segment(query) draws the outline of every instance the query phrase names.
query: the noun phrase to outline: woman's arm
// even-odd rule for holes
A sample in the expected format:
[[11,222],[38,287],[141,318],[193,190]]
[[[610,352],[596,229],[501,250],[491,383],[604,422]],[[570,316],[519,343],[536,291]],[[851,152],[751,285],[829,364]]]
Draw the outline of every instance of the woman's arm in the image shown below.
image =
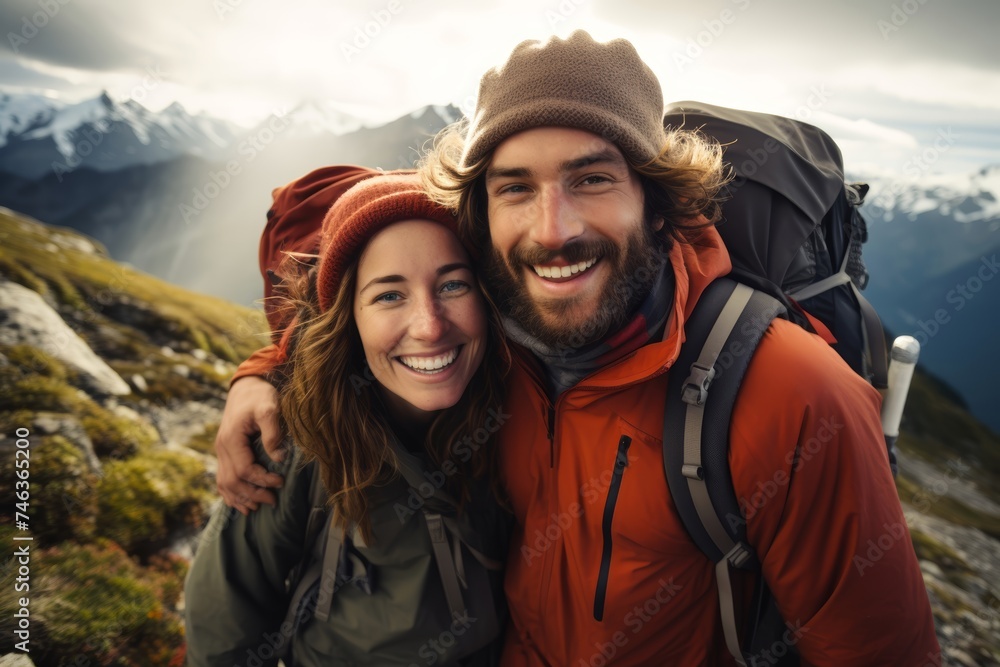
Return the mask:
[[287,607],[285,580],[289,572],[302,559],[305,525],[309,512],[308,489],[311,469],[296,470],[299,459],[297,453],[289,457],[285,469],[287,482],[279,492],[276,504],[245,516],[221,505],[202,535],[185,586],[185,619],[188,645],[187,657],[190,667],[229,667],[234,664],[243,664],[255,654],[262,666],[275,665],[277,659],[265,660],[281,642],[291,641],[288,628],[281,628]]

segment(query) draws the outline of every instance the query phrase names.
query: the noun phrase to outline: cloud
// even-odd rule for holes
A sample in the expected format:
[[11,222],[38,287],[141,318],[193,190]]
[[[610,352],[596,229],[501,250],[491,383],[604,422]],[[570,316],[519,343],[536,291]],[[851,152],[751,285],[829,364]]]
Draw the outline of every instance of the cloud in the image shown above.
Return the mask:
[[907,149],[915,149],[919,145],[917,139],[910,133],[865,119],[853,119],[840,116],[827,112],[819,111],[813,123],[822,127],[829,133],[843,140],[875,142],[881,144]]
[[[704,0],[698,3],[666,3],[655,0],[617,0],[613,2],[594,3],[596,16],[625,26],[642,27],[661,32],[685,43],[707,33],[713,38],[711,50],[730,58],[746,55],[767,58],[775,68],[792,62],[827,70],[830,64],[877,60],[900,62],[918,62],[930,59],[961,64],[975,68],[996,69],[995,27],[1000,24],[1000,4],[992,0],[843,0],[838,2],[804,3],[797,0]],[[731,20],[724,23],[723,12],[728,12]],[[880,21],[891,27],[880,29]]]
[[99,72],[118,71],[144,65],[156,57],[158,44],[176,45],[179,40],[172,35],[164,43],[166,28],[174,24],[163,11],[148,11],[139,3],[116,3],[109,0],[100,0],[41,3],[36,0],[6,0],[0,7],[0,25],[10,26],[5,39],[0,42],[0,47],[21,57],[52,65]]
[[1000,75],[992,32],[1000,22],[1000,2],[980,0],[846,0],[835,3],[801,3],[790,0],[710,0],[675,3],[646,0],[489,0],[473,5],[457,1],[369,0],[358,3],[331,3],[325,0],[130,0],[50,0],[57,13],[34,20],[43,0],[5,0],[0,7],[0,22],[18,36],[27,22],[38,32],[24,43],[0,37],[0,82],[9,87],[45,89],[80,95],[89,86],[91,96],[106,87],[113,96],[124,97],[148,66],[164,72],[164,83],[143,103],[155,109],[179,99],[185,106],[248,123],[307,98],[331,101],[373,122],[386,121],[429,103],[453,103],[470,110],[483,72],[503,62],[516,43],[585,28],[598,39],[629,38],[660,78],[666,100],[689,99],[816,120],[822,111],[845,141],[902,149],[927,140],[939,126],[995,128],[995,112],[1000,109]]

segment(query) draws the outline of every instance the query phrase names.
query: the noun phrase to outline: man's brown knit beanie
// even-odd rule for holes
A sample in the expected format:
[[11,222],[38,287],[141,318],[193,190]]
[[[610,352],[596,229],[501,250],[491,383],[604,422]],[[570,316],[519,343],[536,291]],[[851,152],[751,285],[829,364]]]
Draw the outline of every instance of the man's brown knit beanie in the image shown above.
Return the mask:
[[324,218],[320,243],[320,254],[317,287],[320,309],[325,312],[334,302],[345,267],[360,254],[371,238],[382,229],[395,222],[416,219],[433,221],[442,224],[457,234],[456,218],[447,210],[429,199],[417,175],[411,172],[379,175],[360,182],[345,193],[329,210]]
[[543,126],[560,126],[587,130],[613,143],[638,164],[647,163],[656,157],[667,141],[662,122],[664,106],[660,85],[652,71],[640,58],[630,42],[620,38],[604,44],[597,42],[585,31],[576,31],[565,40],[554,37],[544,44],[534,40],[524,41],[515,48],[505,64],[486,73],[481,80],[475,114],[471,121],[461,162],[462,167],[473,165],[508,137],[520,131]]

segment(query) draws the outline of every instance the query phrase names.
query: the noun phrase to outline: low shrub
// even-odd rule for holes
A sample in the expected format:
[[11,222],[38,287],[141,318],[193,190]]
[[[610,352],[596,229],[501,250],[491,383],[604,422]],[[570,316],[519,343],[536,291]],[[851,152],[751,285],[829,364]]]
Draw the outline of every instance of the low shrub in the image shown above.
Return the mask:
[[179,452],[162,450],[140,455],[128,460],[110,462],[105,466],[103,478],[98,488],[99,510],[98,530],[100,534],[116,541],[131,553],[147,556],[165,545],[165,541],[172,532],[186,528],[196,530],[203,522],[213,497],[213,485],[200,460],[193,456]]
[[[166,584],[167,579],[182,581],[187,567],[172,564],[155,568],[140,568],[118,545],[106,540],[99,540],[91,545],[68,543],[36,553],[32,562],[31,601],[32,659],[38,667],[85,664],[113,667],[179,667],[185,658],[183,623],[175,608],[177,583]],[[10,637],[13,630],[13,596],[5,595],[0,603],[0,633]],[[14,590],[8,575],[3,584],[6,590]]]
[[[30,533],[40,545],[51,545],[68,539],[85,539],[94,535],[97,513],[96,491],[98,478],[90,469],[83,451],[60,435],[30,437],[32,445],[29,449],[29,499]],[[16,487],[13,481],[2,486],[0,501],[3,507],[14,508]],[[15,480],[15,456],[9,456],[0,461],[0,479]]]

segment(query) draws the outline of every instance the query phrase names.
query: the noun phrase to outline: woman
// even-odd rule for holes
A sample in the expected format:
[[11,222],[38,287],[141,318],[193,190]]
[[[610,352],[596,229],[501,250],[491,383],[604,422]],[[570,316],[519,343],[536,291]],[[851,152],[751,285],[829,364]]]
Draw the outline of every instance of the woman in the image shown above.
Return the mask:
[[[505,557],[508,523],[492,484],[494,449],[478,437],[500,404],[506,355],[496,315],[479,290],[469,255],[456,237],[454,216],[427,198],[415,174],[385,174],[363,181],[341,197],[324,218],[318,265],[291,281],[286,305],[296,316],[284,339],[288,359],[278,377],[281,411],[295,445],[286,482],[275,505],[249,515],[216,514],[200,544],[186,584],[188,659],[190,665],[269,665],[291,645],[287,665],[493,664],[501,628],[503,597],[498,562]],[[315,505],[331,507],[323,535],[308,545],[309,517]]]

